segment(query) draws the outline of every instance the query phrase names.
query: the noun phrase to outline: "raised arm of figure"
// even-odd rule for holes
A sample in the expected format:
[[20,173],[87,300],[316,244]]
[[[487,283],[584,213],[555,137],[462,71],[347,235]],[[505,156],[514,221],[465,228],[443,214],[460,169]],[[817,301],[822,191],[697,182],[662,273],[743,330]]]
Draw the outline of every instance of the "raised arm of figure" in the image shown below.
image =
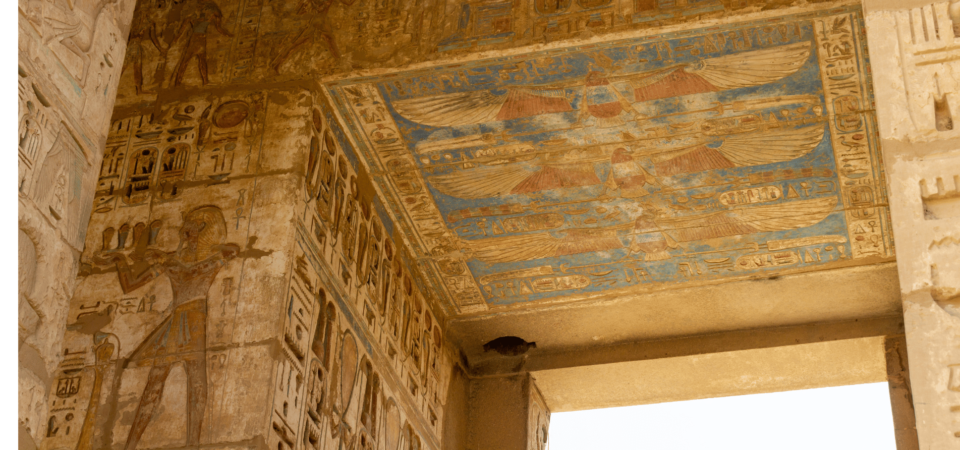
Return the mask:
[[166,256],[161,252],[151,249],[145,253],[145,260],[149,262],[149,266],[144,270],[140,270],[135,273],[133,269],[127,262],[127,258],[121,254],[113,254],[106,258],[97,257],[94,261],[99,265],[114,263],[117,269],[119,282],[124,293],[127,293],[145,285],[156,278],[165,271],[162,261]]

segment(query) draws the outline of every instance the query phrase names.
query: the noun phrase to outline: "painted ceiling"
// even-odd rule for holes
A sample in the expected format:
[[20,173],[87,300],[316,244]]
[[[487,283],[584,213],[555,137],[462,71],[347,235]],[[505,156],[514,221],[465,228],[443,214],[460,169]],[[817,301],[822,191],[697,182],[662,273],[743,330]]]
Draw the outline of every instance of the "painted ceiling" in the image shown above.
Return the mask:
[[466,62],[332,82],[325,85],[398,230],[410,244],[434,288],[454,314],[577,300],[609,292],[642,291],[860,264],[891,258],[893,250],[875,128],[868,62],[859,7],[844,7],[831,10]]

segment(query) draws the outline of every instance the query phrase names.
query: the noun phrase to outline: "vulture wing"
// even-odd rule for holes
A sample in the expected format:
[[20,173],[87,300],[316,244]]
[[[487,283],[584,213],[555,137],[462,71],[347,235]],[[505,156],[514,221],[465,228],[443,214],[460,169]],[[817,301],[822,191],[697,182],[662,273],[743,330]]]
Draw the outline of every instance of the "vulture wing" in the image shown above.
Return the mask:
[[790,202],[772,205],[736,209],[727,211],[677,218],[656,220],[662,229],[677,241],[684,242],[769,231],[789,230],[811,226],[823,220],[834,211],[837,201],[834,196],[814,199]]
[[477,124],[487,122],[508,120],[544,114],[573,111],[563,89],[536,89],[508,88],[504,94],[497,94],[489,90],[445,94],[422,98],[414,98],[392,102],[395,110],[402,116],[414,122],[436,127],[446,127]]
[[513,236],[490,238],[466,241],[466,245],[473,251],[473,257],[484,262],[495,263],[526,261],[538,259],[624,248],[624,244],[617,235],[617,230],[624,227],[610,227],[593,229],[576,229],[566,230],[564,237],[555,237],[548,232]]

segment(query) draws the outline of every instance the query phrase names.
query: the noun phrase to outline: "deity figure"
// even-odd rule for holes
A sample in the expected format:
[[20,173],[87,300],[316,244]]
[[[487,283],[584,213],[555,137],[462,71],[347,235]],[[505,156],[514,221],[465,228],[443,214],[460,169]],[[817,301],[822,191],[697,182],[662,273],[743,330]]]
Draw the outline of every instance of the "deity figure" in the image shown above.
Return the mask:
[[340,54],[331,26],[328,20],[328,11],[335,0],[301,0],[297,8],[297,15],[307,14],[309,18],[308,24],[300,30],[291,43],[280,51],[270,64],[274,71],[279,72],[279,68],[291,55],[295,49],[317,37],[323,40],[334,57],[339,60]]
[[114,255],[108,259],[97,257],[98,262],[115,261],[121,286],[125,293],[143,286],[163,274],[169,279],[173,295],[170,307],[172,311],[130,357],[130,363],[140,367],[151,367],[125,446],[126,450],[135,449],[144,431],[155,413],[156,406],[160,403],[166,378],[175,364],[182,364],[187,377],[186,446],[198,446],[207,394],[206,363],[206,327],[208,292],[221,268],[238,255],[240,247],[231,243],[224,244],[226,225],[220,209],[213,206],[202,206],[188,213],[180,230],[180,243],[176,251],[166,252],[147,248],[149,242],[155,242],[154,231],[143,230],[132,257],[134,264],[129,266],[123,255]]
[[137,11],[131,26],[127,48],[127,55],[124,62],[132,62],[134,73],[135,86],[137,94],[150,93],[144,89],[143,69],[144,49],[144,39],[146,39],[159,51],[161,64],[165,64],[168,49],[163,46],[160,41],[157,34],[156,25],[149,15],[150,8],[146,5],[142,5]]
[[190,60],[196,57],[199,70],[203,85],[208,84],[207,49],[207,30],[211,25],[223,35],[232,37],[233,34],[224,29],[221,23],[223,15],[216,3],[208,0],[200,0],[193,6],[193,10],[183,21],[176,35],[176,39],[187,33],[187,42],[183,49],[174,73],[173,87],[182,84],[182,80]]

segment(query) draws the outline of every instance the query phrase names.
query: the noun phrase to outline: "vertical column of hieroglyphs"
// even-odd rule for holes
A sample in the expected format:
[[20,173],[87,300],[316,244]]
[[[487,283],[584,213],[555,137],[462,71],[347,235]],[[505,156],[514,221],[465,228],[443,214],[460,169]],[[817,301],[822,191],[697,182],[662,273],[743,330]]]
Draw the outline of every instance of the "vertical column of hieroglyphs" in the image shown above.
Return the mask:
[[18,5],[18,101],[19,297],[19,418],[21,444],[40,441],[50,428],[57,429],[60,425],[48,423],[47,395],[53,388],[67,392],[77,388],[69,385],[57,387],[53,374],[61,358],[61,343],[68,301],[74,291],[77,256],[83,245],[94,187],[125,48],[125,38],[135,2],[131,0],[89,0],[63,1],[19,0]]
[[452,354],[444,344],[443,332],[411,263],[412,259],[392,232],[394,226],[373,191],[371,183],[327,102],[319,93],[309,117],[311,123],[304,184],[290,202],[296,205],[294,265],[284,306],[283,351],[278,363],[268,447],[318,450],[343,448],[396,449],[440,448],[441,426]]
[[890,206],[897,243],[898,263],[913,395],[920,448],[950,448],[960,445],[960,257],[960,132],[953,122],[960,110],[960,1],[935,3],[906,2],[891,11],[890,3],[874,7],[868,1],[867,29],[876,86],[878,121],[890,188]]
[[869,144],[876,134],[875,118],[873,112],[869,72],[859,65],[865,60],[862,31],[859,15],[847,13],[814,20],[814,28],[823,86],[824,99],[828,113],[827,121],[835,154],[835,160],[840,184],[838,188],[843,202],[850,241],[852,258],[878,257],[891,255],[893,246],[890,237],[889,215],[886,210],[886,189],[882,174],[871,162],[881,159],[875,146]]
[[[417,229],[429,230],[421,240],[413,243],[420,254],[438,256],[452,254],[457,248],[456,239],[446,226],[443,216],[432,199],[422,174],[417,170],[417,166],[393,118],[386,110],[384,98],[373,84],[363,84],[344,91],[352,114],[351,119],[360,126],[371,147],[367,160],[378,162],[385,175],[383,182],[393,187],[392,191],[386,189],[385,195],[398,195],[403,198],[392,199],[391,205],[403,205],[393,213],[406,219],[400,226],[412,223]],[[441,269],[442,277],[436,285],[443,286],[456,301],[461,312],[486,308],[479,290],[469,275],[464,257],[447,257],[434,262]],[[406,235],[416,235],[411,230]]]

